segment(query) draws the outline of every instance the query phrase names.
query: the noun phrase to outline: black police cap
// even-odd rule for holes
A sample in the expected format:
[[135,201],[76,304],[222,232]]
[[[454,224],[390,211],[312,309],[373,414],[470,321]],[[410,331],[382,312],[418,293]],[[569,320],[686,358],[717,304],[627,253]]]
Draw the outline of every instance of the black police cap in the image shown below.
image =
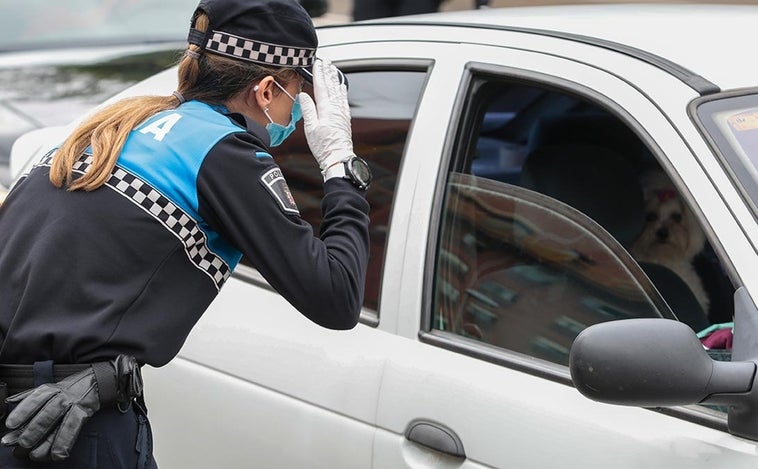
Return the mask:
[[[312,67],[315,61],[318,40],[312,20],[304,8],[295,0],[201,0],[193,16],[188,38],[188,42],[195,45],[208,52],[268,66],[294,68],[309,82],[312,83]],[[195,21],[200,12],[204,12],[209,18],[209,25],[206,32],[195,29]],[[341,83],[347,83],[344,75],[340,72]]]

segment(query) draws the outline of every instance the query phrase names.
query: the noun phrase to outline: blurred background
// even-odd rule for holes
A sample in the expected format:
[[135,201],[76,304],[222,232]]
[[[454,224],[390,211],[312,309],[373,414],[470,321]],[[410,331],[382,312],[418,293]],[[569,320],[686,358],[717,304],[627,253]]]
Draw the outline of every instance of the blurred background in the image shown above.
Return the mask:
[[[604,1],[590,0],[489,0],[489,7],[525,6],[571,4],[614,3],[630,3],[630,0],[608,0]],[[328,0],[328,11],[314,22],[319,24],[348,21],[352,20],[353,0]],[[478,3],[485,3],[486,0],[443,0],[439,11],[475,9]],[[674,0],[666,0],[665,3],[704,3],[727,4],[757,4],[758,0],[696,0],[692,1]],[[660,0],[634,0],[633,3],[664,3]]]

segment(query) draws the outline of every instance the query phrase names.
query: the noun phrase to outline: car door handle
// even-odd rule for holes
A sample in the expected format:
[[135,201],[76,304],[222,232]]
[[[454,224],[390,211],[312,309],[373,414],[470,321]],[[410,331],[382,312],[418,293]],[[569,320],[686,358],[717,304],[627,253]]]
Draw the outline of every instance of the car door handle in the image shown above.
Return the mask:
[[461,440],[453,430],[442,424],[426,419],[415,419],[409,423],[405,432],[405,436],[408,440],[446,454],[462,458],[466,457],[463,445]]

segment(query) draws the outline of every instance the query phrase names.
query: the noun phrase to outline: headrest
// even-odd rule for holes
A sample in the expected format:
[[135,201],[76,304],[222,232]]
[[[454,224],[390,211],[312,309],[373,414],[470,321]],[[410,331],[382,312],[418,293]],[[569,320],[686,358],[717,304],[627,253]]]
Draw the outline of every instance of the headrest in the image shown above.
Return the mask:
[[649,156],[649,152],[637,135],[625,124],[616,117],[607,113],[591,112],[564,115],[541,118],[534,126],[529,137],[529,151],[544,145],[565,144],[591,144],[618,150],[628,157],[636,161],[646,160]]
[[644,222],[644,208],[643,197],[635,166],[618,153],[607,148],[595,145],[569,143],[539,147],[526,156],[521,177],[521,185],[561,201],[583,212],[602,226],[627,249],[643,229]]

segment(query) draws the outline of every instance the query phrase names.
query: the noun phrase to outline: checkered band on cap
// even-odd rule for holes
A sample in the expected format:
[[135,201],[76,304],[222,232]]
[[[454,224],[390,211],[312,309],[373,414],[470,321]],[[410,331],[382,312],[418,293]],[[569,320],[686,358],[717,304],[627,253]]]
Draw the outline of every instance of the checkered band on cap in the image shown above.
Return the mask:
[[[115,166],[106,184],[137,205],[159,222],[181,241],[190,260],[196,267],[208,275],[219,291],[231,274],[231,270],[225,262],[208,248],[206,235],[198,226],[197,222],[189,215],[142,179],[118,166]],[[93,161],[92,155],[85,154],[72,166],[75,172],[84,173]],[[49,152],[38,165],[49,166],[52,161],[53,152]]]
[[308,67],[313,65],[316,49],[277,45],[251,40],[219,31],[214,31],[207,43],[205,49],[221,54],[253,62],[285,67]]

